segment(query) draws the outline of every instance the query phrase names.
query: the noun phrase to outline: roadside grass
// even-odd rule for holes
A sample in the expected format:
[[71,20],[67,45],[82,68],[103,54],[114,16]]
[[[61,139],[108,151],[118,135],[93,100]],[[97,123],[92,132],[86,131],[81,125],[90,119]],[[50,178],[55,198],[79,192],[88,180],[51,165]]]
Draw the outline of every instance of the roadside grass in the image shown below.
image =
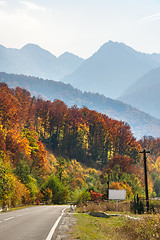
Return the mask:
[[73,239],[92,240],[109,240],[113,239],[114,240],[118,240],[122,239],[124,240],[128,240],[123,233],[119,231],[119,228],[122,228],[125,224],[125,219],[120,217],[115,217],[103,218],[93,217],[87,214],[76,214],[75,216],[77,219],[77,223],[74,228],[72,232],[73,236]]
[[115,216],[111,216],[108,218],[93,217],[87,214],[78,213],[80,214],[75,214],[76,220],[77,218],[77,223],[72,230],[72,234],[73,238],[70,239],[93,240],[160,240],[160,214],[148,215],[141,215],[139,219],[139,215],[135,215],[135,219],[130,219],[124,215]]

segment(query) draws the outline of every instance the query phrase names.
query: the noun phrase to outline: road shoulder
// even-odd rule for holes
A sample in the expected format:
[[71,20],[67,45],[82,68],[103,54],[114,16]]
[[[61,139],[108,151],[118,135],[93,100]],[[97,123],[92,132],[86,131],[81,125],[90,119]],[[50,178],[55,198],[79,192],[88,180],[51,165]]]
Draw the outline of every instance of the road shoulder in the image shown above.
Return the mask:
[[72,235],[71,231],[73,227],[76,223],[76,218],[75,218],[73,213],[70,213],[66,211],[63,216],[54,234],[52,239],[57,240],[70,240],[72,239]]

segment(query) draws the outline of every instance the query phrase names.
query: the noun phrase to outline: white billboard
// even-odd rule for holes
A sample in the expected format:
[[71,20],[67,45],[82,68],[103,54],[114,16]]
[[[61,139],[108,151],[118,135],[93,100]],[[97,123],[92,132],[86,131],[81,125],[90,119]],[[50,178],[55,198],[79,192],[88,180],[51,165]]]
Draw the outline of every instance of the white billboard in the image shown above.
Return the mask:
[[109,200],[125,200],[126,198],[126,190],[119,190],[113,189],[109,189]]

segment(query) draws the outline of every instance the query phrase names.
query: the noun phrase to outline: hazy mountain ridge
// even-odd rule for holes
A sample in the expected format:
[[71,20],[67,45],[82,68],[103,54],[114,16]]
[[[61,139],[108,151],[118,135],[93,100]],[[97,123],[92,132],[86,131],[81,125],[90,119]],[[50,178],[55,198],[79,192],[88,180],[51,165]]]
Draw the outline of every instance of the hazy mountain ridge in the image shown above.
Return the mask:
[[73,54],[69,53],[65,53],[58,57],[58,58],[52,54],[48,51],[43,49],[37,45],[33,44],[28,44],[26,45],[20,49],[6,48],[4,46],[0,45],[0,71],[3,72],[11,73],[22,74],[40,77],[47,78],[58,79],[69,73],[73,72],[76,68],[80,66],[84,60]]
[[160,62],[155,60],[150,54],[141,53],[136,51],[130,47],[122,43],[120,43],[109,41],[103,45],[100,49],[84,62],[76,71],[65,77],[61,79],[64,83],[69,83],[73,86],[85,91],[100,92],[98,93],[103,94],[107,97],[116,98],[121,95],[121,93],[138,79],[146,73],[152,69],[160,66]]
[[151,135],[155,137],[160,136],[160,120],[153,117],[129,105],[123,103],[119,101],[111,99],[97,93],[83,92],[79,90],[74,88],[69,84],[65,84],[61,82],[49,80],[45,80],[33,77],[29,77],[22,75],[8,74],[4,73],[0,73],[0,81],[7,83],[9,87],[15,88],[17,86],[24,88],[31,92],[31,94],[37,96],[41,95],[44,99],[48,99],[53,101],[54,99],[58,99],[63,101],[69,106],[76,105],[79,107],[85,106],[89,108],[106,114],[113,118],[127,122],[131,126],[135,136],[138,138],[142,137],[144,135]]
[[119,100],[127,103],[138,108],[143,111],[147,112],[151,114],[155,117],[160,118],[159,104],[160,102],[160,68],[158,68],[152,70],[146,74],[132,85],[118,98]]

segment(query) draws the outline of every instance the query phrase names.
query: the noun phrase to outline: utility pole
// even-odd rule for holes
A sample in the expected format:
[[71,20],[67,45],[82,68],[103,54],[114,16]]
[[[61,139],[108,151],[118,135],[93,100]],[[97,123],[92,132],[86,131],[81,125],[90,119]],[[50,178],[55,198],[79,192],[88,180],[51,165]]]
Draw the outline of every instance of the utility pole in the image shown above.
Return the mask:
[[144,149],[142,152],[139,153],[143,153],[144,163],[144,168],[145,182],[145,187],[146,199],[147,213],[149,212],[149,200],[148,189],[148,185],[147,170],[147,165],[146,161],[147,157],[146,159],[146,153],[150,153],[151,152]]
[[110,174],[108,174],[107,189],[107,201],[109,198],[109,190],[110,178]]

